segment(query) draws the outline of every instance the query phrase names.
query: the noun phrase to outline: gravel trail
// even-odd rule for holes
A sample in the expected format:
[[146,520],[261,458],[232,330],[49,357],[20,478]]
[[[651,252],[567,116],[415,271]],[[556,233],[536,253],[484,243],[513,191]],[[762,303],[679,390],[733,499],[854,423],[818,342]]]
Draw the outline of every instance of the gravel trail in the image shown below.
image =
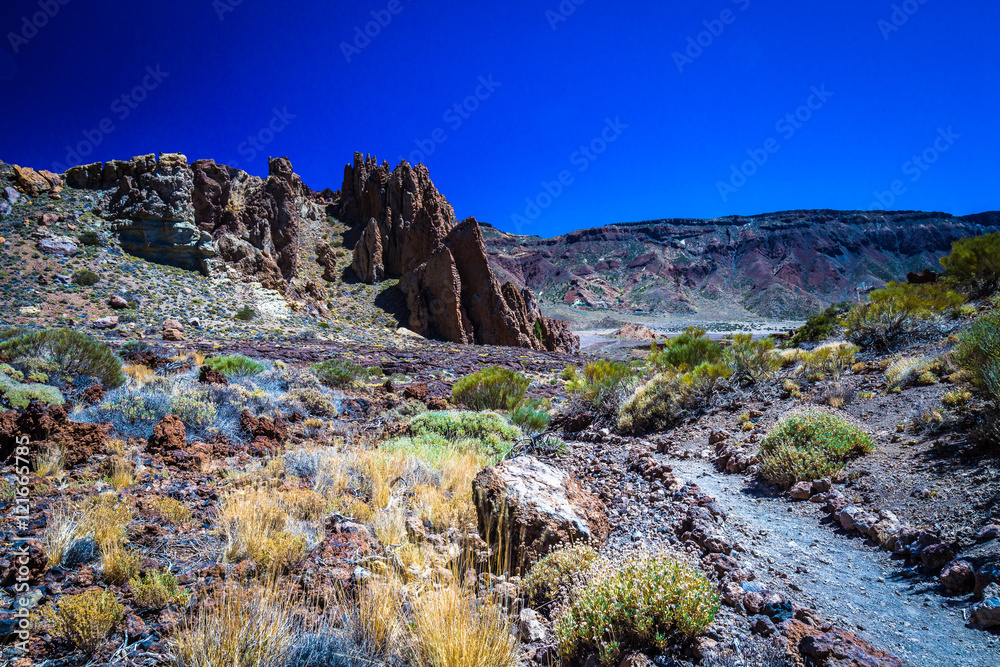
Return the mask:
[[892,651],[910,667],[1000,667],[1000,637],[966,627],[963,615],[966,600],[938,595],[934,583],[913,574],[904,564],[858,538],[834,529],[818,505],[765,496],[747,486],[744,476],[722,474],[704,459],[680,459],[667,456],[663,458],[681,478],[697,483],[706,494],[713,496],[729,515],[725,525],[733,542],[747,550],[738,557],[745,566],[755,570],[761,579],[778,582],[797,603],[811,606],[829,620],[846,629],[853,630],[878,647]]

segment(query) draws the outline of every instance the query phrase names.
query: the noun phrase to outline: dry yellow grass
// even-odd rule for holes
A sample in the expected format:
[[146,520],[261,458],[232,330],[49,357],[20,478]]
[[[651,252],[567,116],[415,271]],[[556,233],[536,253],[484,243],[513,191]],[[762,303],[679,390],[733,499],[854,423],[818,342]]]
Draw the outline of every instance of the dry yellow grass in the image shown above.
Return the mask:
[[500,607],[472,599],[469,594],[454,585],[425,593],[414,601],[411,643],[413,662],[420,667],[512,667],[519,661],[519,648],[511,622]]
[[116,456],[111,459],[111,472],[107,480],[115,490],[120,490],[131,486],[136,482],[136,477],[134,464],[121,456]]
[[295,613],[300,601],[275,585],[248,584],[229,581],[210,590],[191,619],[183,625],[171,643],[179,667],[269,667],[282,665],[296,635]]
[[106,582],[113,585],[122,585],[138,574],[141,556],[138,552],[129,550],[119,546],[115,546],[104,553],[102,557],[102,571]]
[[53,567],[61,563],[64,553],[74,539],[79,528],[78,515],[78,510],[70,505],[68,501],[62,500],[52,504],[47,514],[45,527],[42,539],[49,566]]
[[36,455],[34,461],[34,467],[36,474],[40,477],[50,477],[61,478],[65,470],[65,452],[57,446],[48,446]]
[[146,500],[147,505],[149,506],[153,514],[162,519],[174,524],[180,524],[190,521],[193,515],[192,511],[187,507],[178,501],[174,499],[166,497],[154,497]]
[[[236,562],[249,558],[268,569],[271,574],[278,574],[302,559],[309,545],[305,533],[313,533],[321,540],[321,530],[318,524],[310,523],[307,519],[320,519],[325,513],[326,502],[318,493],[295,491],[276,492],[269,489],[246,488],[233,491],[223,499],[219,517],[220,530],[227,539],[224,556],[227,561]],[[318,509],[317,501],[322,504],[323,510]]]
[[151,381],[155,376],[155,372],[145,365],[139,364],[126,364],[121,369],[134,385],[141,387]]

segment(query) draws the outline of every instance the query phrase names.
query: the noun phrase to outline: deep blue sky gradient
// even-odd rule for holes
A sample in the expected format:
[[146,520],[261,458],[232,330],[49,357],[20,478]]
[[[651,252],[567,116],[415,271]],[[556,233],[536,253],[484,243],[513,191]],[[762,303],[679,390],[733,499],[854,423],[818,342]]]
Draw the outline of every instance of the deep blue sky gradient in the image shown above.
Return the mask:
[[[614,222],[685,216],[710,217],[801,208],[868,209],[897,182],[890,208],[946,211],[959,214],[998,209],[1000,74],[1000,4],[983,0],[911,0],[894,3],[915,12],[894,17],[892,0],[830,3],[783,0],[697,0],[688,2],[584,0],[557,23],[560,0],[476,3],[454,0],[395,0],[396,14],[387,13],[389,0],[323,2],[238,0],[66,0],[48,22],[24,43],[23,18],[39,13],[39,0],[6,0],[0,8],[0,159],[42,168],[68,164],[66,147],[101,138],[84,163],[159,151],[214,158],[265,175],[267,155],[287,155],[311,188],[338,188],[354,150],[372,153],[393,163],[424,146],[432,178],[462,217],[472,215],[506,230],[545,235]],[[372,19],[372,10],[392,18],[349,62],[341,47]],[[733,166],[766,154],[767,158],[736,190],[720,194],[719,181],[730,181]],[[152,89],[134,109],[113,101],[144,82]],[[700,37],[705,47],[679,69],[676,55]],[[602,147],[601,133],[615,140],[590,157],[578,152],[582,146]],[[464,116],[450,109],[479,90]],[[808,121],[776,126],[779,120],[798,111]],[[250,136],[270,140],[262,151],[251,150]],[[158,66],[167,76],[157,84],[145,71]],[[821,103],[810,91],[824,87],[833,95]],[[907,163],[927,150],[934,164]],[[940,129],[952,138],[934,148]],[[95,134],[105,118],[115,129]],[[500,83],[491,93],[479,79]],[[275,109],[294,118],[273,119]],[[559,195],[548,199],[543,184]]]

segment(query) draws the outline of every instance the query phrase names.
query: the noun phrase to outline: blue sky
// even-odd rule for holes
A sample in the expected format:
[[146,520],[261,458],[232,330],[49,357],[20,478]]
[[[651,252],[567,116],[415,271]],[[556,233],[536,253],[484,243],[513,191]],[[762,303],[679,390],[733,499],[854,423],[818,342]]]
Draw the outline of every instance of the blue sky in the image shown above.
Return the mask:
[[7,0],[0,9],[0,91],[0,160],[46,168],[160,151],[212,158],[264,175],[267,155],[287,155],[311,188],[338,188],[354,150],[371,153],[394,164],[403,156],[422,160],[460,218],[472,215],[509,231],[547,235],[614,222],[674,217],[710,217],[803,208],[940,210],[960,214],[998,209],[1000,50],[995,35],[1000,9],[996,2],[927,0],[814,3],[786,0],[700,0],[681,3],[535,0],[512,3],[473,3],[448,0],[375,0],[328,2],[241,0],[128,1]]

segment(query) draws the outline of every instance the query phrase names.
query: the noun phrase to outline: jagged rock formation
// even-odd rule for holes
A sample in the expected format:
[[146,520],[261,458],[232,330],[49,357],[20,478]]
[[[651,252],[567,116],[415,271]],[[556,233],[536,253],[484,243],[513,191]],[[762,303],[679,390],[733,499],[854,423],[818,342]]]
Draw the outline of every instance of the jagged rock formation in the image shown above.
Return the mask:
[[413,168],[405,161],[392,170],[386,161],[379,165],[373,156],[365,157],[355,152],[353,164],[345,167],[344,181],[341,191],[338,217],[349,225],[365,225],[374,219],[378,228],[381,255],[367,254],[376,245],[370,237],[354,255],[357,266],[383,266],[386,275],[399,276],[428,258],[456,221],[454,210],[432,183],[427,169],[422,163]]
[[675,219],[615,225],[583,230],[548,239],[510,235],[484,225],[487,246],[494,269],[506,279],[571,306],[640,313],[681,314],[731,311],[732,316],[801,317],[836,301],[856,299],[856,290],[883,286],[889,280],[905,280],[907,272],[937,267],[939,258],[949,251],[954,240],[1000,230],[1000,212],[957,217],[942,213],[816,210],[783,212],[750,217],[735,216],[711,220]]
[[353,252],[352,267],[360,280],[371,284],[389,276],[400,277],[399,287],[406,296],[410,328],[423,336],[437,335],[453,342],[523,347],[540,350],[571,351],[578,349],[579,342],[564,323],[543,317],[532,294],[509,283],[501,285],[489,265],[481,229],[475,218],[469,218],[456,226],[453,208],[434,186],[424,165],[411,166],[405,161],[391,172],[387,162],[379,166],[374,158],[355,153],[354,163],[346,167],[339,208],[340,219],[354,225],[365,225]]
[[115,225],[124,250],[152,261],[211,273],[211,258],[217,257],[240,274],[273,289],[284,290],[297,271],[300,253],[299,231],[302,215],[323,216],[323,208],[294,172],[288,158],[274,158],[269,161],[269,176],[265,180],[211,160],[198,160],[189,166],[184,155],[163,153],[158,159],[152,155],[140,156],[128,161],[112,161],[74,167],[66,172],[69,186],[106,191],[99,206],[100,213]]

